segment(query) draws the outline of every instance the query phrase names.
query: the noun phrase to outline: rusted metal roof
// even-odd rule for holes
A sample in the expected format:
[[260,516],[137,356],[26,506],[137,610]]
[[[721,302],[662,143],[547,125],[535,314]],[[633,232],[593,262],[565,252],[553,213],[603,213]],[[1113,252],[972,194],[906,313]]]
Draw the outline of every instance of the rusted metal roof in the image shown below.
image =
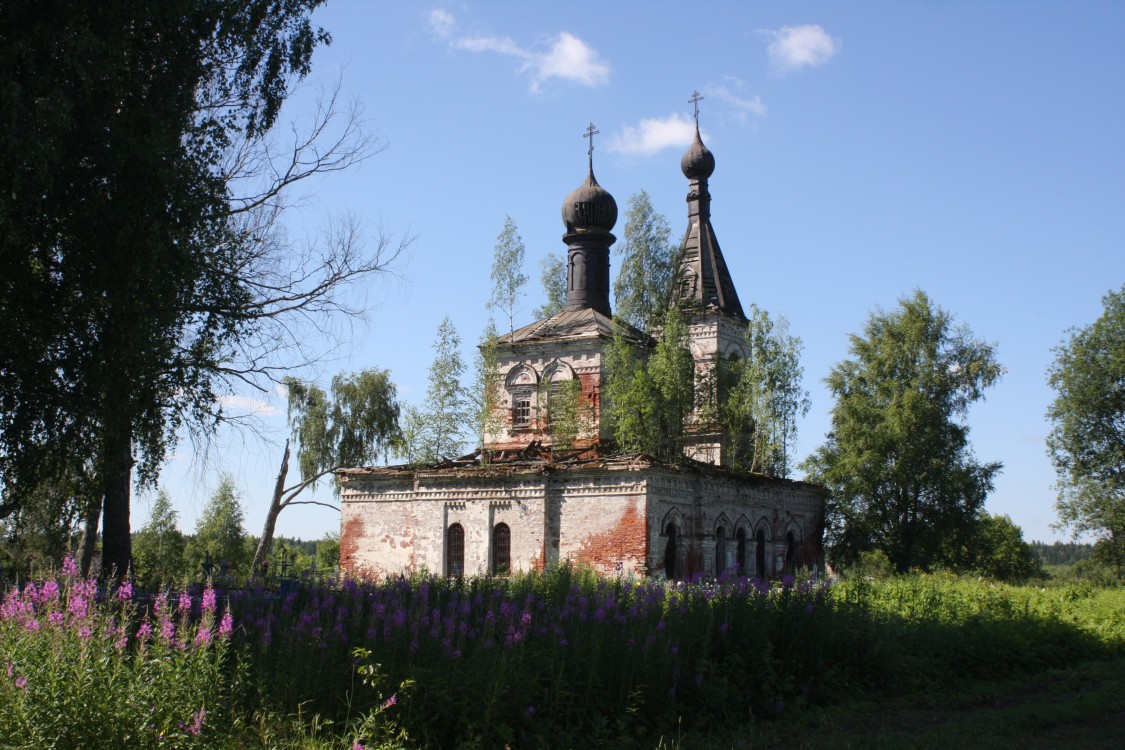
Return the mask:
[[[501,345],[512,345],[572,339],[587,339],[598,338],[610,340],[614,337],[614,320],[592,308],[573,311],[565,311],[523,327],[511,333],[498,337],[497,343]],[[627,339],[639,343],[648,343],[651,337],[618,320],[617,326],[625,325],[624,333]]]

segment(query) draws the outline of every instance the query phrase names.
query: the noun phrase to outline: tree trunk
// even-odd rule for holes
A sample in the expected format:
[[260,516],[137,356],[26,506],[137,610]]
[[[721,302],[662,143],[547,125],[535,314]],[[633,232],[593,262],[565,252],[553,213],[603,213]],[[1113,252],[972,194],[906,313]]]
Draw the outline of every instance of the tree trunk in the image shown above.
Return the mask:
[[84,577],[89,577],[96,545],[98,527],[101,519],[102,499],[100,494],[96,497],[90,499],[83,515],[84,521],[84,528],[80,540],[77,552],[80,573]]
[[288,470],[288,463],[290,455],[290,443],[287,439],[284,450],[282,463],[277,478],[274,491],[264,527],[255,554],[251,569],[251,577],[264,573],[263,566],[271,550],[275,527],[277,518],[282,508],[281,502]]
[[125,429],[110,434],[105,443],[107,454],[101,479],[104,491],[101,577],[122,580],[130,573],[131,565],[130,499],[131,471],[133,464],[131,430]]

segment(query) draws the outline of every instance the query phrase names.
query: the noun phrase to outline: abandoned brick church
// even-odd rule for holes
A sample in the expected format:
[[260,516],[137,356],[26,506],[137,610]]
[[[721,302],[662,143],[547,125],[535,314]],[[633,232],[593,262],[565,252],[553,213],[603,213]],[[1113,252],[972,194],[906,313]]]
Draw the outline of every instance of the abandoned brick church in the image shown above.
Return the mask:
[[[719,432],[697,424],[686,437],[688,459],[672,466],[638,455],[604,455],[612,435],[601,419],[604,354],[614,335],[610,304],[609,257],[618,210],[615,200],[595,179],[591,162],[585,182],[565,198],[562,209],[568,257],[566,310],[500,337],[498,349],[502,420],[485,439],[482,453],[430,467],[372,467],[341,470],[341,567],[351,575],[379,576],[424,570],[452,575],[496,574],[541,568],[568,561],[588,565],[604,574],[632,574],[675,579],[734,572],[767,578],[798,568],[822,565],[824,491],[811,484],[723,470],[724,442]],[[695,139],[680,162],[689,183],[687,229],[681,249],[675,300],[687,312],[697,376],[716,366],[719,357],[743,354],[747,321],[711,224],[708,185],[716,160],[700,139],[697,118]],[[577,436],[565,446],[553,445],[547,425],[550,396],[571,380],[587,415]],[[646,333],[636,332],[639,346],[651,341]]]

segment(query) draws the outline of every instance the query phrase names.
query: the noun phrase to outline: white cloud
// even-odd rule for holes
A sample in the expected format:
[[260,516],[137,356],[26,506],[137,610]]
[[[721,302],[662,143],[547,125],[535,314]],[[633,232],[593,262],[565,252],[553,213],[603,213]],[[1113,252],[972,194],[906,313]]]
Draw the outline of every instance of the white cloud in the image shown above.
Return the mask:
[[431,32],[443,39],[451,36],[455,27],[455,20],[452,14],[442,9],[434,9],[429,12],[428,16],[428,20]]
[[681,114],[676,113],[664,118],[643,118],[637,126],[624,126],[621,131],[610,138],[607,145],[608,149],[624,154],[650,156],[666,148],[677,147],[687,147],[694,140],[695,126],[693,119]]
[[453,48],[472,52],[482,52],[489,51],[527,59],[532,56],[523,50],[509,37],[467,36],[455,38],[451,43]]
[[782,74],[797,71],[805,67],[816,67],[825,63],[841,49],[841,41],[832,38],[820,25],[803,25],[801,26],[786,26],[776,31],[766,31],[772,38],[768,50],[771,67],[775,73]]
[[719,85],[710,85],[705,88],[705,93],[709,96],[734,106],[738,119],[744,121],[749,114],[759,117],[766,116],[767,108],[758,94],[750,98],[741,97],[730,90],[727,86]]
[[595,50],[580,39],[567,32],[562,32],[555,40],[550,50],[545,54],[535,55],[532,64],[535,69],[535,78],[532,89],[537,91],[539,83],[554,77],[577,82],[586,86],[594,87],[604,84],[608,79],[610,68],[608,64]]
[[608,81],[610,65],[596,50],[579,38],[567,32],[562,32],[552,39],[546,51],[522,48],[513,38],[478,34],[458,34],[456,21],[452,14],[444,10],[436,9],[429,12],[427,18],[431,32],[441,39],[447,39],[451,49],[476,53],[491,52],[516,58],[521,61],[520,70],[531,73],[531,90],[536,93],[543,83],[551,79],[561,79],[592,87],[602,85]]
[[273,416],[281,413],[278,408],[267,402],[242,395],[233,395],[229,394],[219,396],[218,401],[222,408],[253,416]]

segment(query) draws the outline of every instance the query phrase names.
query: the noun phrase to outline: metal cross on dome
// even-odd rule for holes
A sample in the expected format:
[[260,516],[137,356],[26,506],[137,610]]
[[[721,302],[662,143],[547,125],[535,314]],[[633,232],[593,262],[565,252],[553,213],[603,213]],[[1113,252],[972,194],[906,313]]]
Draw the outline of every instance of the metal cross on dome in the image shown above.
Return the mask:
[[694,117],[697,127],[698,125],[698,117],[699,111],[698,106],[698,102],[706,98],[696,90],[695,90],[689,102],[694,105]]
[[593,135],[600,134],[596,127],[591,121],[583,137],[589,139],[588,155],[591,169],[592,170]]

